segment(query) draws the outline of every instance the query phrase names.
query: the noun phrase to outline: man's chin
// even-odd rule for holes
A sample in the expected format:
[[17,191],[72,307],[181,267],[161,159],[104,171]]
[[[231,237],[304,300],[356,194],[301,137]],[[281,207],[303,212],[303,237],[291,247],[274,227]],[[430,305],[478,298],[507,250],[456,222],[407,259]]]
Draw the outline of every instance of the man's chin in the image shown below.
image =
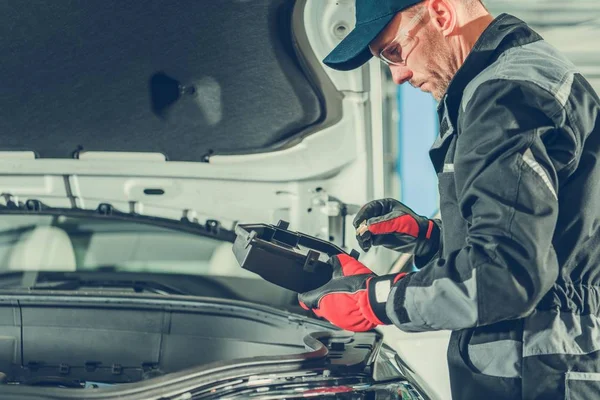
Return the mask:
[[420,90],[425,93],[430,93],[435,100],[439,102],[443,97],[445,92],[445,88],[443,89],[442,89],[436,85],[430,82],[425,82],[419,86],[410,84],[412,85],[412,86]]
[[434,90],[430,92],[433,98],[438,102],[440,102],[443,97],[444,93],[438,90]]
[[428,90],[437,102],[440,102],[445,95],[448,88],[448,85],[438,85],[436,86],[431,88],[431,90]]
[[437,99],[442,97],[443,96],[439,96],[439,90],[433,85],[428,82],[420,86],[419,88],[422,92],[429,93],[437,100]]

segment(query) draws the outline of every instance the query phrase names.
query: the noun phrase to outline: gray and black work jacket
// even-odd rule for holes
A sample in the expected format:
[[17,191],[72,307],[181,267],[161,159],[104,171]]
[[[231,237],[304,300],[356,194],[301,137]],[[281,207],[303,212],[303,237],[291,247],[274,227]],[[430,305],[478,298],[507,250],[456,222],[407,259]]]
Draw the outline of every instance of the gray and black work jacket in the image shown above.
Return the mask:
[[438,175],[442,234],[439,253],[430,260],[417,260],[420,270],[402,279],[392,288],[386,310],[394,324],[405,331],[453,330],[448,352],[452,391],[454,399],[600,399],[600,102],[595,92],[573,64],[519,19],[503,13],[487,28],[452,81],[439,107],[440,134],[429,154]]

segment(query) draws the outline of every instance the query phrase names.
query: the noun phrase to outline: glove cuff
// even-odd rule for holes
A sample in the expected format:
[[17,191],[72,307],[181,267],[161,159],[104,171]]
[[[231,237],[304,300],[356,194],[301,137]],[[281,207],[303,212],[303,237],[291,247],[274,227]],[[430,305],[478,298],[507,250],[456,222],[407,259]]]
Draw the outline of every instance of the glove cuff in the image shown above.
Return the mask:
[[427,229],[422,230],[427,232],[424,236],[419,238],[417,245],[414,252],[415,258],[419,259],[419,264],[425,263],[432,259],[438,251],[440,246],[440,229],[438,225],[432,220],[427,220]]
[[406,273],[400,273],[402,274],[378,276],[372,278],[367,282],[367,286],[369,306],[377,320],[373,322],[379,325],[391,325],[392,323],[386,312],[387,300],[392,288],[397,281],[406,275]]

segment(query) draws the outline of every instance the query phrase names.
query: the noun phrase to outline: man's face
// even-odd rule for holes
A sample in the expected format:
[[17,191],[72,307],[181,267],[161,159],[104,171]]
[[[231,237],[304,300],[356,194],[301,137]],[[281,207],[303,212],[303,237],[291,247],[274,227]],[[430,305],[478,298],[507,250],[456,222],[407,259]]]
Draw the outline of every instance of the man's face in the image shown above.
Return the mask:
[[401,65],[392,65],[388,64],[394,81],[397,85],[408,82],[414,87],[419,88],[423,91],[431,93],[436,100],[440,101],[447,89],[452,78],[457,71],[452,66],[452,54],[447,42],[441,33],[432,26],[427,11],[423,10],[423,17],[417,23],[413,20],[414,12],[410,13],[406,12],[399,13],[380,35],[371,43],[370,48],[373,55],[378,57],[381,51],[393,42],[397,43],[398,33],[408,28],[407,34],[414,42],[414,45]]

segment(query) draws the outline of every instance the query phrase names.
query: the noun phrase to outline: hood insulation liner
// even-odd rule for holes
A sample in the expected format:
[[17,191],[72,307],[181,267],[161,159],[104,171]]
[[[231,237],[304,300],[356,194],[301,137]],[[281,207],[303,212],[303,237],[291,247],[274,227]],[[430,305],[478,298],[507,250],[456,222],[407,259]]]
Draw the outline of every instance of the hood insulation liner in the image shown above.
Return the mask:
[[156,0],[134,1],[110,0],[95,1],[79,0],[5,0],[0,3],[0,81],[0,151],[34,151],[39,158],[70,158],[83,151],[159,152],[174,161],[201,161],[206,154],[251,153],[278,147],[308,127],[322,121],[324,113],[320,97],[300,67],[292,45],[291,22],[294,0]]

